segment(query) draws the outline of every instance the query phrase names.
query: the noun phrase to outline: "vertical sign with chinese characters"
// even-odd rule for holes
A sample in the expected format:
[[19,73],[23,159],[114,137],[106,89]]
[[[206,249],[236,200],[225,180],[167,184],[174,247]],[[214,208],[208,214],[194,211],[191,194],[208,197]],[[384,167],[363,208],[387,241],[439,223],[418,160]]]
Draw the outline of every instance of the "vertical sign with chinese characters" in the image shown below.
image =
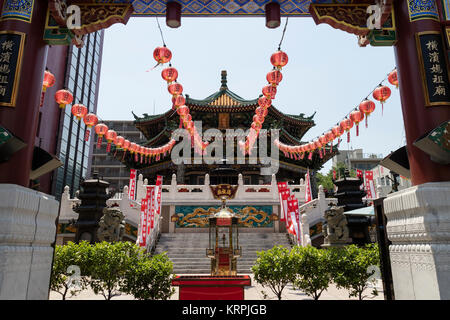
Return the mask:
[[421,72],[425,98],[425,106],[446,105],[450,104],[450,91],[448,67],[447,62],[447,58],[445,54],[443,39],[441,33],[437,31],[429,31],[425,32],[416,33],[416,40]]
[[24,44],[26,35],[23,33],[12,31],[0,31],[0,106],[15,107],[16,100],[20,77]]
[[129,190],[129,199],[134,200],[135,200],[135,196],[136,180],[136,170],[134,169],[130,169],[130,173]]

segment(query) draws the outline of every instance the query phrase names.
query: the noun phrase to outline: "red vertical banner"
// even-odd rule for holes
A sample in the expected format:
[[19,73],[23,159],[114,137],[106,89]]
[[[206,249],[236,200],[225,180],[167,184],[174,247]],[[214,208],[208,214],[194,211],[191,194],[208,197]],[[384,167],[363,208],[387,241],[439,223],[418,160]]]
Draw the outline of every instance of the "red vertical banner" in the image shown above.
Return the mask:
[[151,196],[152,202],[151,200],[150,217],[150,228],[153,229],[154,227],[154,218],[156,206],[154,205],[156,204],[155,197],[155,189],[153,186],[151,189]]
[[163,177],[161,176],[157,176],[156,185],[155,184],[156,189],[155,193],[156,199],[156,210],[158,215],[162,214],[161,213],[161,207],[162,189]]
[[147,238],[149,238],[151,233],[151,208],[153,201],[152,197],[151,196],[153,187],[147,187],[147,198],[146,212],[147,230]]
[[309,169],[308,169],[306,174],[305,177],[306,188],[305,189],[305,203],[306,203],[312,200],[312,193],[310,179]]
[[130,169],[130,173],[129,190],[129,199],[134,200],[135,200],[136,181],[136,175],[137,173],[135,169]]
[[333,170],[333,180],[336,180],[336,170]]
[[371,199],[375,198],[376,197],[375,192],[373,177],[373,171],[365,171],[365,184],[366,194],[367,192],[366,198]]
[[289,193],[289,190],[286,182],[280,182],[276,185],[278,185],[279,198],[280,202],[280,211],[281,209],[280,216],[280,221],[284,221],[286,220],[287,212],[287,206],[286,199],[287,201],[286,192],[288,197]]
[[147,234],[147,213],[146,215],[148,204],[148,200],[146,199],[142,199],[141,202],[141,229],[140,227],[141,232],[140,237],[140,241],[139,245],[142,247],[144,247],[146,246]]
[[359,178],[363,178],[364,176],[363,175],[363,171],[358,169],[356,170],[357,174],[358,179]]
[[300,217],[299,210],[299,206],[298,199],[295,198],[292,205],[293,205],[294,215],[295,215],[296,227],[298,244],[301,245],[302,245],[302,241],[301,236],[302,234]]

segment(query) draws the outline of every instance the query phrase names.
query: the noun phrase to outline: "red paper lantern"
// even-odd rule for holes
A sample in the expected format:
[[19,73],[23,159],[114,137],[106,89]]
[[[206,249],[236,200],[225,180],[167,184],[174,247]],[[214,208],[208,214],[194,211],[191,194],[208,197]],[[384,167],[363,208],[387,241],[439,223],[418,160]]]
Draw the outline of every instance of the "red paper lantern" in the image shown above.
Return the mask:
[[391,83],[391,84],[396,86],[397,90],[398,88],[398,84],[397,69],[395,69],[389,73],[388,78],[389,83]]
[[352,119],[346,118],[340,122],[340,124],[341,128],[347,132],[347,142],[350,142],[350,130],[353,126],[353,121],[351,120]]
[[162,78],[169,83],[170,83],[174,81],[178,78],[178,73],[177,69],[172,67],[168,67],[168,68],[163,69],[161,73]]
[[280,50],[271,55],[270,61],[273,66],[280,70],[283,67],[288,64],[288,55],[284,52]]
[[106,133],[108,131],[108,127],[104,124],[99,124],[95,126],[95,131],[98,136],[97,145],[97,149],[100,149],[102,140],[102,138]]
[[266,108],[261,107],[257,107],[255,110],[255,113],[261,117],[266,117],[268,113],[268,109]]
[[363,101],[362,101],[359,106],[359,110],[363,112],[365,114],[366,118],[365,125],[366,123],[366,129],[368,126],[368,118],[371,113],[375,110],[375,103],[372,101],[367,99]]
[[98,124],[98,118],[95,114],[91,113],[90,113],[83,117],[83,120],[85,124],[87,127],[85,135],[85,141],[87,141],[89,140],[90,132],[90,128]]
[[56,92],[55,97],[56,102],[58,103],[60,108],[66,108],[64,107],[68,104],[71,104],[73,101],[73,96],[71,92],[67,90],[63,89]]
[[350,118],[356,125],[356,134],[358,137],[359,133],[359,124],[364,118],[364,113],[361,111],[356,109],[350,113]]
[[125,141],[125,138],[121,136],[117,136],[115,140],[113,142],[117,148],[121,148],[123,145]]
[[263,87],[262,92],[264,96],[270,99],[274,99],[277,92],[277,88],[271,85],[267,85]]
[[172,99],[174,107],[176,107],[183,106],[185,103],[185,99],[182,95],[178,95]]
[[179,116],[187,116],[185,115],[189,114],[189,108],[185,105],[183,105],[177,108],[177,112]]
[[266,97],[267,96],[263,96],[259,98],[258,101],[259,106],[263,108],[268,108],[270,107],[272,103],[271,99]]
[[129,150],[129,148],[131,144],[131,142],[129,140],[125,139],[122,145],[122,149],[126,150],[125,151]]
[[389,87],[380,85],[374,90],[373,95],[374,99],[380,102],[382,106],[382,113],[383,115],[384,104],[391,94],[391,91]]
[[273,86],[277,86],[282,80],[283,77],[281,72],[278,70],[273,70],[269,72],[266,77],[267,81]]
[[73,104],[71,111],[74,116],[79,120],[81,120],[88,112],[88,111],[87,107],[81,104],[75,104],[74,106]]
[[162,64],[166,63],[170,61],[172,57],[172,54],[170,50],[165,46],[161,47],[158,47],[154,50],[153,55],[154,59],[159,63],[157,64]]
[[333,141],[336,137],[336,136],[332,131],[328,131],[325,135],[327,139],[331,144],[331,153],[333,150]]
[[334,134],[336,138],[340,137],[344,132],[344,129],[339,125],[334,126],[332,129],[331,128],[333,134]]
[[52,87],[55,83],[55,78],[53,74],[47,70],[44,73],[43,88],[43,92],[45,93],[47,89],[47,88]]
[[175,97],[182,94],[183,90],[183,86],[181,84],[177,83],[173,83],[169,85],[168,88],[169,93],[174,97]]
[[105,133],[105,137],[108,143],[107,144],[106,152],[110,152],[111,148],[111,143],[116,139],[118,134],[113,130],[108,130],[106,134]]

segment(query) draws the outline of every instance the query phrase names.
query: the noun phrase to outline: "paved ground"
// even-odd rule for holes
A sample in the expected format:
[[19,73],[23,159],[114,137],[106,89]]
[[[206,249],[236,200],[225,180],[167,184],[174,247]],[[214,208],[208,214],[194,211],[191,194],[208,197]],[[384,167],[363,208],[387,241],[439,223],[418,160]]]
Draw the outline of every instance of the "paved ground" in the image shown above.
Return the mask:
[[[268,288],[264,288],[252,278],[252,286],[245,289],[245,300],[277,300],[277,297]],[[348,298],[348,291],[343,289],[338,289],[332,284],[328,289],[322,293],[320,300],[357,300],[357,298]],[[298,290],[293,290],[292,286],[290,285],[284,289],[282,297],[283,300],[313,300],[302,292]],[[68,300],[104,300],[103,296],[94,294],[91,290],[85,290],[78,295],[67,299]],[[364,298],[367,300],[382,300],[384,299],[380,280],[377,285],[379,292],[378,296]],[[113,298],[113,300],[134,300],[133,296],[127,295],[122,295]],[[50,300],[61,300],[61,295],[55,292],[51,292],[50,296]],[[178,288],[175,287],[176,292],[171,298],[171,300],[178,300]],[[370,296],[372,289],[367,289],[365,293],[366,295]],[[265,294],[261,292],[263,290]]]

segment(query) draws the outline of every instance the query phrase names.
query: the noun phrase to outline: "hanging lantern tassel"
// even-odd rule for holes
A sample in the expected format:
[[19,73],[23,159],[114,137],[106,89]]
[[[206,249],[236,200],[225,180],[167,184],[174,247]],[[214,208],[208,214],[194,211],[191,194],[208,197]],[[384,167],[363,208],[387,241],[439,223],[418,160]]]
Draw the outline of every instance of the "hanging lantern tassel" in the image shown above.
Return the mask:
[[44,90],[42,92],[41,96],[40,107],[42,107],[44,102],[46,88],[44,86]]
[[310,152],[308,158],[308,160],[312,160],[313,154],[313,152]]
[[156,161],[159,161],[160,159],[160,155],[159,152],[156,158]]
[[135,155],[135,162],[138,162],[138,156],[136,152]]
[[347,143],[351,142],[350,141],[350,131],[347,131]]
[[99,136],[97,142],[97,149],[100,149],[101,147],[102,140],[102,136]]
[[322,149],[319,149],[320,160],[321,158],[322,160],[323,156]]
[[140,155],[140,162],[142,165],[143,161],[143,157],[141,153]]
[[125,157],[126,151],[125,149],[122,157],[122,160],[123,162]]
[[89,141],[90,133],[90,129],[88,128],[86,128],[85,137],[85,141]]
[[106,151],[109,153],[111,150],[111,143],[112,142],[108,141]]
[[115,158],[118,150],[118,148],[116,148],[114,155]]
[[333,140],[331,140],[331,154],[333,151]]
[[302,161],[305,155],[305,153],[302,153],[300,157],[300,158]]

